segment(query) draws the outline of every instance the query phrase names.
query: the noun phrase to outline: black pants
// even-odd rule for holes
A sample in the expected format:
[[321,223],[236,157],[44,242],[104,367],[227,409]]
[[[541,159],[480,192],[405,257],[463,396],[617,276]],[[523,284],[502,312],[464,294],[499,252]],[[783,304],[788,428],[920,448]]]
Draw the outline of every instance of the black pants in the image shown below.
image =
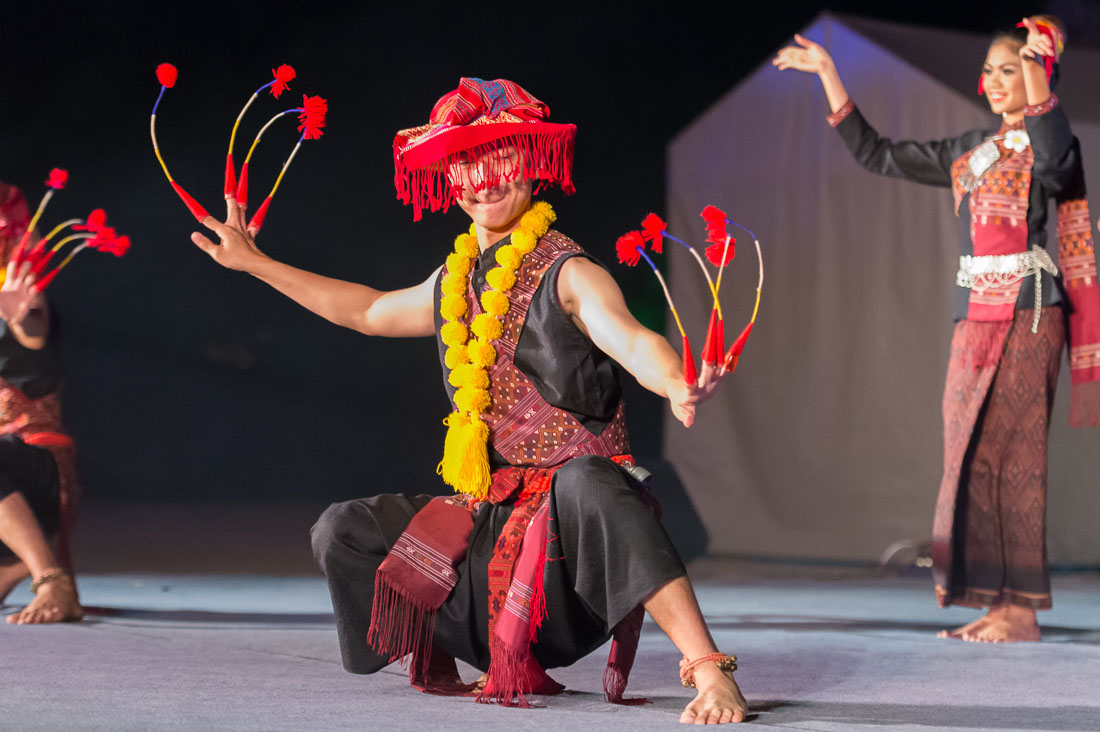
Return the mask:
[[[44,534],[49,537],[57,532],[60,500],[60,490],[58,472],[52,453],[47,449],[27,444],[17,437],[9,435],[0,437],[0,501],[15,493],[21,493],[33,512]],[[0,541],[0,560],[10,559],[15,556],[9,548]]]
[[[588,455],[571,461],[554,473],[549,502],[549,532],[557,537],[549,547],[544,580],[548,615],[531,650],[544,669],[568,665],[601,646],[609,637],[615,625],[652,592],[685,573],[684,566],[658,520],[641,500],[634,480],[612,460]],[[428,496],[381,495],[335,504],[324,512],[312,530],[314,557],[329,583],[345,670],[355,673],[372,673],[386,666],[388,661],[366,645],[377,568],[413,517],[432,497]],[[488,564],[494,545],[512,511],[512,504],[485,505],[476,514],[467,557],[457,568],[459,581],[437,616],[434,645],[481,670],[488,669]]]

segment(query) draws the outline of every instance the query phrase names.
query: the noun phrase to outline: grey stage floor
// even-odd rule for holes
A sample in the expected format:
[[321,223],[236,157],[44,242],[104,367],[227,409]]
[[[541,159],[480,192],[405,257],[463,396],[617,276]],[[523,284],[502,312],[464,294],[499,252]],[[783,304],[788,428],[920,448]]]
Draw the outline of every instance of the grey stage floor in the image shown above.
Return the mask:
[[[651,698],[652,704],[639,708],[608,706],[599,694],[605,651],[552,674],[572,691],[533,710],[502,709],[462,699],[429,697],[410,689],[401,670],[394,667],[372,677],[350,676],[340,666],[328,598],[323,581],[309,570],[307,545],[280,534],[309,519],[288,509],[260,516],[269,541],[244,558],[238,555],[221,570],[212,558],[246,536],[226,537],[216,519],[180,507],[168,541],[147,537],[145,545],[112,554],[99,533],[126,516],[124,509],[89,519],[79,545],[84,554],[80,587],[84,603],[103,608],[80,624],[46,627],[0,626],[0,730],[589,730],[673,729],[687,696],[676,680],[677,652],[654,625],[647,622],[629,692]],[[991,646],[936,640],[935,630],[971,619],[971,610],[937,610],[926,577],[883,576],[869,570],[812,568],[710,559],[692,564],[701,600],[721,648],[740,655],[738,679],[753,709],[750,724],[801,730],[1100,730],[1100,575],[1080,573],[1055,577],[1055,610],[1042,616],[1047,631],[1043,643]],[[9,598],[4,615],[29,599],[25,584]],[[185,562],[187,555],[209,561],[203,574]]]

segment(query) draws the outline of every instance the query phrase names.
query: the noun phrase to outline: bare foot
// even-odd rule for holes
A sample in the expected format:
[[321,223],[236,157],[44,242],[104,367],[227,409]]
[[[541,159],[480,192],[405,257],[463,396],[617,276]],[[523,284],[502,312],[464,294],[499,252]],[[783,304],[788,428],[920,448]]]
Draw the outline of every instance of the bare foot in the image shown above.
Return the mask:
[[698,694],[686,707],[680,718],[680,723],[697,724],[711,724],[738,723],[743,721],[747,712],[747,703],[731,674],[719,670],[717,665],[707,663],[695,669],[694,674]]
[[948,639],[964,639],[968,636],[977,632],[989,622],[992,609],[990,613],[972,622],[953,630],[942,630],[937,633],[937,638]]
[[82,620],[84,612],[79,602],[74,582],[70,576],[64,575],[59,578],[41,585],[32,601],[23,610],[8,617],[7,622],[13,624],[42,624]]
[[13,589],[30,574],[23,562],[17,559],[13,559],[8,561],[0,562],[0,606],[4,601]]
[[1034,610],[1007,605],[989,611],[986,624],[962,637],[966,641],[987,643],[1040,642],[1041,636]]

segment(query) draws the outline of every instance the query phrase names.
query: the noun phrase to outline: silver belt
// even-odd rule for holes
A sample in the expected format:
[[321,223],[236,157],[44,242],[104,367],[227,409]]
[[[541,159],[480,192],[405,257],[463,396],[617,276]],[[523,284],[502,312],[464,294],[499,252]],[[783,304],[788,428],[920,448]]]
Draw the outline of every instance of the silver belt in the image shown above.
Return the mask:
[[1009,286],[1028,276],[1034,276],[1035,280],[1034,314],[1032,332],[1037,333],[1042,304],[1042,271],[1046,271],[1056,277],[1059,270],[1046,251],[1042,247],[1034,246],[1029,251],[1006,255],[971,256],[967,255],[960,256],[959,267],[956,278],[956,285],[981,292],[991,288]]

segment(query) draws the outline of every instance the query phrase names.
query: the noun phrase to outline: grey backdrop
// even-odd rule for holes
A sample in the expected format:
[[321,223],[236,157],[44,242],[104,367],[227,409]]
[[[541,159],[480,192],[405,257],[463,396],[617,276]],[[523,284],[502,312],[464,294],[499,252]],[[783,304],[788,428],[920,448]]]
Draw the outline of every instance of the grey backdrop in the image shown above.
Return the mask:
[[[793,71],[779,72],[766,62],[718,101],[668,145],[668,208],[671,231],[702,241],[701,208],[712,202],[757,232],[763,246],[766,275],[761,313],[738,372],[690,432],[666,416],[664,447],[707,525],[712,553],[855,560],[875,560],[895,539],[928,540],[942,463],[941,396],[951,329],[950,298],[958,254],[950,192],[872,175],[860,169],[824,118],[828,109],[817,77]],[[884,136],[933,139],[996,123],[974,89],[989,39],[985,36],[823,15],[802,32],[830,49],[852,98]],[[1100,565],[1100,537],[1094,522],[1100,511],[1100,431],[1071,430],[1067,425],[1068,375],[1064,362],[1051,434],[1049,542],[1054,563]],[[1100,82],[1100,53],[1071,48],[1064,60],[1060,95],[1083,145],[1091,190],[1100,190],[1100,119],[1094,92]],[[699,346],[710,305],[697,267],[680,248],[670,252],[671,288]],[[722,300],[733,337],[749,314],[757,274],[748,237],[743,237]]]

